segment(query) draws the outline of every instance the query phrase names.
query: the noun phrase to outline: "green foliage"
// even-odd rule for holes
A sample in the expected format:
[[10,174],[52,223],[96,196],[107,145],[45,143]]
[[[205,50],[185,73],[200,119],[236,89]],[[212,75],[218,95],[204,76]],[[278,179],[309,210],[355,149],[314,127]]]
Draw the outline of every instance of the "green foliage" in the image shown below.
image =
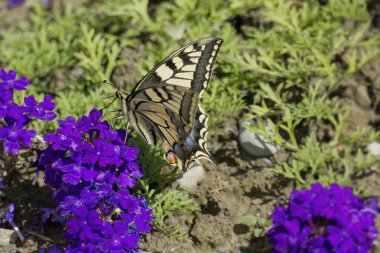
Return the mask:
[[[186,192],[174,189],[170,189],[165,193],[159,193],[155,195],[152,201],[151,206],[155,215],[157,224],[163,226],[165,218],[172,214],[176,211],[180,210],[185,211],[196,211],[200,209],[193,201]],[[150,195],[154,193],[154,189],[147,194]]]
[[267,230],[271,227],[272,223],[270,219],[264,218],[257,216],[249,214],[248,214],[241,217],[241,223],[251,228],[253,237],[256,238],[258,238],[264,236]]
[[368,37],[370,19],[366,9],[365,1],[328,1],[326,5],[321,5],[316,1],[308,1],[299,5],[291,1],[266,1],[262,13],[265,23],[273,23],[271,29],[248,27],[243,28],[249,38],[246,42],[248,48],[254,48],[253,54],[247,50],[235,52],[231,59],[245,71],[257,73],[257,81],[259,87],[253,99],[248,118],[257,122],[248,127],[254,132],[260,134],[291,153],[287,163],[275,165],[274,172],[293,180],[301,187],[306,187],[317,180],[325,184],[336,182],[346,185],[352,185],[354,177],[378,163],[380,159],[368,153],[363,147],[370,142],[380,139],[380,132],[374,133],[362,128],[353,128],[346,123],[350,108],[340,102],[340,95],[337,91],[348,77],[353,75],[371,61],[379,57],[380,44],[379,33]]
[[[117,62],[117,58],[121,50],[121,49],[117,42],[109,37],[106,39],[102,38],[102,35],[95,33],[94,29],[89,29],[86,25],[82,25],[81,29],[83,36],[79,41],[81,51],[74,54],[79,62],[78,64],[86,71],[84,77],[85,79],[91,83],[99,83],[105,80],[110,80],[112,72],[116,67],[123,62]],[[104,66],[104,62],[106,62],[106,66]]]
[[200,209],[199,207],[189,195],[188,193],[181,190],[174,189],[170,188],[158,193],[156,189],[150,189],[149,185],[142,180],[140,182],[145,193],[146,198],[150,201],[150,208],[152,208],[155,219],[154,225],[155,225],[157,229],[161,231],[171,239],[174,240],[188,241],[189,240],[188,236],[182,227],[178,225],[174,226],[166,224],[165,221],[168,217],[176,213],[181,212],[181,213],[199,211]]
[[81,22],[85,17],[85,9],[81,7],[76,8],[70,2],[50,13],[44,9],[41,4],[36,3],[30,12],[30,24],[22,22],[17,23],[4,31],[0,40],[1,48],[12,48],[12,50],[0,50],[0,57],[6,64],[7,68],[13,68],[19,73],[26,76],[31,80],[36,81],[50,74],[56,69],[62,67],[69,66],[75,63],[72,52],[76,51],[77,42],[75,38],[80,32],[77,28],[76,22]]
[[228,116],[239,110],[246,108],[245,103],[243,99],[244,93],[231,87],[226,87],[222,80],[215,80],[204,95],[203,102],[205,109],[208,113],[209,117],[209,121],[208,121],[210,133],[213,134],[221,134],[221,128],[222,124]]

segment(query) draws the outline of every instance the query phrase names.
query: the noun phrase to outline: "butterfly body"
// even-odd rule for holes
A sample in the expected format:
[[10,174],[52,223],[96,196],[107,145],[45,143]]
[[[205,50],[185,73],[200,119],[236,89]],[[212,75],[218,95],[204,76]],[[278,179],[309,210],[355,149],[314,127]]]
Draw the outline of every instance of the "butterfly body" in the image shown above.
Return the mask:
[[183,47],[174,52],[153,68],[136,86],[129,95],[119,91],[115,92],[121,103],[123,112],[127,116],[129,124],[147,143],[154,145],[161,139],[163,147],[167,152],[165,156],[169,164],[181,166],[184,171],[198,158],[205,158],[213,161],[211,156],[206,147],[207,123],[207,116],[199,106],[199,101],[209,82],[213,65],[223,40],[214,36],[198,40]]

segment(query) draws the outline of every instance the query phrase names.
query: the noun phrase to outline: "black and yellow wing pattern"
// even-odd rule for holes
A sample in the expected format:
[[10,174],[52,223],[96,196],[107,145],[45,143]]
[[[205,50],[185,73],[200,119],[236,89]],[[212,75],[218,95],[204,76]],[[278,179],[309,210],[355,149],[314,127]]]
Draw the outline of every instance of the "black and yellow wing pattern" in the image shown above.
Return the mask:
[[150,144],[155,144],[159,138],[163,141],[163,146],[166,151],[166,158],[169,163],[179,165],[185,172],[197,158],[204,158],[214,161],[206,148],[207,126],[207,116],[199,106],[199,100],[209,84],[212,69],[223,40],[217,37],[208,37],[200,39],[181,48],[174,52],[153,68],[136,86],[129,95],[123,93],[119,91],[117,93],[129,123],[138,134]]

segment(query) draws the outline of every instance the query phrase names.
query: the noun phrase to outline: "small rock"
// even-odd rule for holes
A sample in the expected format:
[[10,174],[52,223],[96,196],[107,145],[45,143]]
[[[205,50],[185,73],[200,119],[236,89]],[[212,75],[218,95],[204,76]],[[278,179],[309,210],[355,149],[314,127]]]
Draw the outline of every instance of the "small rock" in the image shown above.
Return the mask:
[[370,109],[371,107],[371,101],[370,97],[368,93],[367,87],[365,85],[361,85],[356,88],[355,97],[355,102],[362,108],[366,109]]
[[368,150],[371,154],[375,156],[380,155],[380,143],[376,142],[373,142],[369,144],[367,148],[368,148]]
[[20,241],[20,239],[17,234],[16,232],[15,232],[11,234],[9,241],[11,244],[15,244],[19,239]]
[[271,160],[267,158],[263,158],[262,161],[263,161],[265,165],[270,166],[274,166],[274,164]]
[[[277,151],[278,149],[276,145],[272,143],[264,137],[260,135],[254,133],[250,131],[242,124],[240,128],[240,132],[239,139],[240,144],[244,149],[246,151],[252,155],[253,155],[257,157],[266,157],[274,155]],[[243,122],[249,124],[253,124],[253,122]],[[269,129],[266,130],[270,131]]]
[[202,181],[204,179],[205,175],[205,171],[201,163],[197,163],[186,172],[183,174],[181,178],[176,181],[182,186],[180,187],[182,187],[189,192],[193,192],[197,189],[198,183]]
[[187,25],[185,21],[183,21],[178,27],[174,26],[164,26],[163,29],[165,33],[173,39],[175,40],[179,40],[182,36],[184,33],[185,29]]
[[[27,248],[32,250],[32,252],[36,252],[38,248],[38,244],[36,240],[31,238],[27,238],[24,242],[23,245],[24,248]],[[57,252],[56,250],[55,252]]]
[[[11,238],[13,237],[12,235],[16,233],[12,230],[8,229],[0,229],[0,246],[5,247],[10,245],[12,240]],[[17,236],[16,237],[17,239]]]

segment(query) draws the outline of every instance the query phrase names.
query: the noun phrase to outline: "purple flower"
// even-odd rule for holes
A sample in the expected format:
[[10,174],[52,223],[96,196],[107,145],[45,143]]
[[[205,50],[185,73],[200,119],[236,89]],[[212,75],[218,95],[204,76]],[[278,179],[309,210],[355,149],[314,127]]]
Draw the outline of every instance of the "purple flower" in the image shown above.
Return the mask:
[[29,113],[28,116],[37,118],[41,120],[46,120],[50,121],[54,119],[57,115],[51,111],[55,109],[55,105],[52,101],[52,96],[45,96],[44,101],[38,104],[33,96],[29,96],[24,98],[24,102],[26,106]]
[[52,245],[48,248],[40,248],[38,251],[38,253],[60,253],[64,252],[60,249],[54,244]]
[[4,180],[1,176],[0,179],[0,196],[3,192],[2,191],[5,187]]
[[[13,8],[24,3],[26,1],[24,0],[8,0],[7,4],[7,8]],[[41,0],[42,4],[44,4],[46,6],[50,4],[50,0]]]
[[54,109],[55,105],[52,101],[52,96],[46,96],[43,102],[37,104],[33,96],[26,97],[24,100],[26,106],[16,104],[13,100],[13,92],[16,90],[25,90],[27,85],[31,83],[24,77],[16,79],[16,72],[12,70],[7,71],[1,68],[0,73],[0,119],[4,119],[5,124],[6,125],[0,128],[0,142],[2,142],[5,153],[11,153],[15,155],[20,151],[21,147],[20,143],[24,146],[31,146],[31,139],[36,135],[35,131],[25,129],[32,117],[42,120],[51,120],[55,118],[56,114],[50,111]]
[[126,147],[122,152],[122,154],[123,158],[127,161],[135,161],[137,158],[137,154],[138,156],[139,151],[137,147]]
[[80,240],[84,240],[88,239],[92,240],[97,239],[98,235],[97,234],[97,230],[101,230],[103,221],[100,219],[100,215],[97,211],[93,210],[89,210],[84,207],[79,207],[73,211],[73,214],[78,217],[69,219],[66,224],[68,228],[66,232],[66,237],[69,238],[74,239],[78,237]]
[[45,182],[53,188],[55,201],[59,204],[60,214],[65,221],[66,232],[64,237],[74,242],[66,247],[66,252],[127,252],[134,251],[138,246],[140,235],[151,230],[149,223],[154,220],[152,213],[143,197],[132,196],[130,189],[135,186],[137,179],[143,176],[142,169],[136,162],[138,152],[137,148],[129,146],[125,143],[126,137],[126,132],[121,130],[113,130],[106,121],[101,121],[102,111],[94,109],[89,115],[80,117],[77,122],[71,117],[59,121],[59,127],[55,133],[46,135],[44,139],[48,145],[47,149],[39,152],[38,163],[38,168],[45,171]]
[[14,218],[14,214],[13,213],[15,209],[15,205],[12,203],[8,205],[8,208],[4,215],[3,214],[2,220],[0,220],[2,223],[13,222]]
[[64,172],[64,175],[62,177],[63,182],[74,185],[78,184],[81,182],[86,181],[93,182],[96,176],[100,173],[91,168],[88,168],[80,164],[82,163],[78,162],[75,162],[77,163],[72,163],[65,165],[60,166],[59,169],[62,172]]
[[3,227],[7,222],[11,226],[16,233],[18,237],[19,237],[21,241],[24,241],[25,238],[24,237],[17,226],[14,221],[14,215],[15,205],[12,203],[8,205],[8,209],[7,210],[3,215],[4,216],[0,216],[0,227]]
[[328,188],[323,187],[320,183],[312,185],[310,190],[296,190],[292,192],[288,207],[276,207],[274,212],[271,217],[273,222],[274,227],[268,231],[269,240],[273,247],[273,252],[323,252],[330,253],[369,252],[378,232],[375,227],[375,217],[379,212],[379,207],[375,198],[367,202],[363,199],[353,195],[351,188],[343,188],[337,184],[333,184]]
[[[29,80],[25,77],[20,77],[20,78],[16,80],[16,73],[14,70],[10,70],[7,72],[3,69],[1,70],[0,71],[0,90],[10,90],[14,89],[19,90],[25,90],[26,86],[30,84]],[[13,1],[9,1],[15,3],[21,1],[14,0]]]
[[19,152],[20,148],[20,142],[25,146],[29,147],[32,143],[31,139],[37,134],[34,130],[27,130],[22,128],[29,122],[29,119],[25,117],[20,117],[19,119],[15,120],[11,118],[5,118],[5,122],[9,125],[1,128],[0,129],[0,141],[4,141],[3,145],[5,152],[14,154],[15,156]]
[[6,107],[7,109],[7,104],[12,100],[13,96],[13,90],[8,89],[2,90],[0,88],[0,118],[1,118],[5,117]]
[[57,222],[63,225],[64,224],[63,221],[62,217],[59,215],[59,211],[58,209],[50,208],[40,208],[40,211],[43,213],[42,218],[42,222],[45,223],[49,220],[50,220],[53,222]]
[[3,107],[5,110],[5,114],[4,118],[11,118],[15,120],[16,120],[22,117],[26,117],[29,119],[26,114],[27,109],[23,106],[10,102],[3,106]]
[[67,245],[65,252],[66,253],[99,253],[101,252],[98,245],[95,245],[91,243],[87,242],[75,241],[73,244]]
[[7,7],[8,8],[12,8],[23,3],[25,0],[8,0]]
[[103,244],[103,248],[104,252],[118,252],[122,253],[126,250],[135,250],[138,245],[139,237],[137,233],[128,233],[128,224],[124,222],[120,221],[116,221],[113,225],[109,222],[106,222],[102,230],[106,238]]

